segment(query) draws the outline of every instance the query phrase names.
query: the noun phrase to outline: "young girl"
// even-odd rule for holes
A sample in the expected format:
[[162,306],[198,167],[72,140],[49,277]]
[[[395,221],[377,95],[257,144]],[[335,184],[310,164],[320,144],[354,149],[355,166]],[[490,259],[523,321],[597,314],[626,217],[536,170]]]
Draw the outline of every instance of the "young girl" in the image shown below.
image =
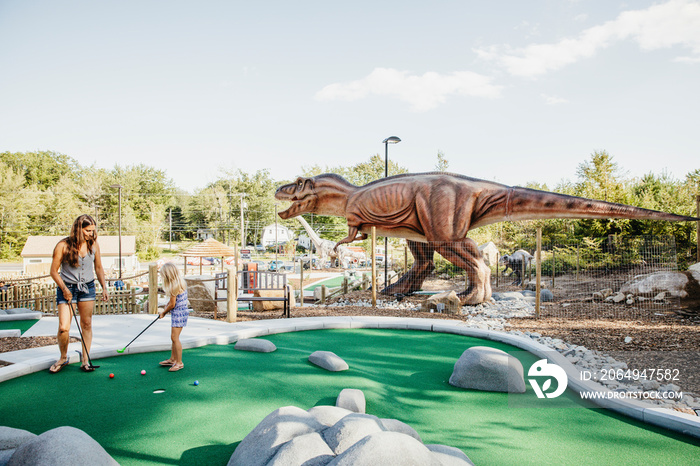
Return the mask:
[[185,367],[182,361],[182,346],[179,338],[182,330],[187,324],[189,312],[187,304],[188,300],[188,295],[185,281],[176,266],[172,262],[167,262],[162,266],[161,271],[163,279],[163,286],[165,293],[170,299],[163,311],[159,313],[161,319],[169,312],[171,312],[171,337],[172,343],[171,358],[160,362],[160,366],[170,366],[169,371],[177,371]]

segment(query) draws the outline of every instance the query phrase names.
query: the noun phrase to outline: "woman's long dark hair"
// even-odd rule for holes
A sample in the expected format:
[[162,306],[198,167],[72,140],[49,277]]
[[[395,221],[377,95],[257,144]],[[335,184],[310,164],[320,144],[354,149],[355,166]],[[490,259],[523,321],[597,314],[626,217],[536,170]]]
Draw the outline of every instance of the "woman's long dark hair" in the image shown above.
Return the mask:
[[82,242],[86,242],[89,252],[93,253],[93,246],[97,236],[97,232],[90,238],[86,238],[83,234],[83,229],[91,225],[96,225],[95,221],[89,214],[83,214],[76,219],[71,229],[70,235],[64,240],[67,244],[67,248],[65,260],[73,267],[77,267],[79,263],[79,246]]

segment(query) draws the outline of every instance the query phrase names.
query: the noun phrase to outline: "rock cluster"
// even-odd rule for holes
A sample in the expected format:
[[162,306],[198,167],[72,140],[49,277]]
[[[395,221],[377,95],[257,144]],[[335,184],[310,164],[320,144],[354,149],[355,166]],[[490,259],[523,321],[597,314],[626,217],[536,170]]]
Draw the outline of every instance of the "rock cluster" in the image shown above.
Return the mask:
[[358,413],[336,406],[317,406],[306,411],[293,405],[277,409],[262,420],[240,443],[231,457],[228,465],[264,466],[299,464],[310,465],[353,465],[357,466],[382,464],[413,465],[468,465],[473,464],[460,449],[443,445],[424,444],[416,430],[396,419],[381,419],[373,415]]

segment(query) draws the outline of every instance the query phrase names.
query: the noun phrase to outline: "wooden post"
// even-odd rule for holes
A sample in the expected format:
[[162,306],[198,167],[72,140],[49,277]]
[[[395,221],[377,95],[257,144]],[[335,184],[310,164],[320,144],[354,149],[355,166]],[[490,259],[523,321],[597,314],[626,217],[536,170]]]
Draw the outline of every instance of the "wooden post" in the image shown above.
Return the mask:
[[580,259],[580,244],[577,244],[577,257],[576,276],[576,282],[580,281],[579,280]]
[[372,225],[371,230],[371,272],[372,306],[376,309],[376,287],[377,283],[376,278],[376,227]]
[[326,298],[327,290],[326,285],[321,285],[321,303],[325,305],[326,303]]
[[555,250],[556,249],[552,248],[552,289],[554,289],[555,285],[556,261],[556,255]]
[[[697,246],[696,259],[700,264],[700,221],[698,221],[696,226],[697,232],[696,238]],[[697,195],[696,196],[696,217],[700,217],[700,194],[699,194]]]
[[342,286],[343,292],[343,294],[347,294],[348,292],[348,278],[346,277],[344,277]]
[[408,249],[407,244],[405,244],[404,247],[404,274],[407,273],[408,273],[408,261],[407,263]]
[[237,322],[238,295],[237,274],[235,267],[227,267],[227,322],[232,323]]
[[[304,279],[304,266],[303,261],[300,260],[300,307],[304,307],[304,285],[303,287]],[[309,257],[309,263],[311,269],[312,262],[311,257]]]
[[500,256],[500,252],[497,252],[496,269],[496,286],[498,289],[499,285],[499,270]]
[[539,319],[540,315],[541,282],[541,236],[542,232],[541,228],[538,228],[536,238],[536,318]]
[[148,310],[149,314],[154,314],[158,313],[158,270],[156,264],[150,264],[148,278],[149,276],[149,295],[148,304],[149,302]]
[[187,272],[187,260],[186,256],[183,256],[184,262],[183,272],[183,276],[186,276]]

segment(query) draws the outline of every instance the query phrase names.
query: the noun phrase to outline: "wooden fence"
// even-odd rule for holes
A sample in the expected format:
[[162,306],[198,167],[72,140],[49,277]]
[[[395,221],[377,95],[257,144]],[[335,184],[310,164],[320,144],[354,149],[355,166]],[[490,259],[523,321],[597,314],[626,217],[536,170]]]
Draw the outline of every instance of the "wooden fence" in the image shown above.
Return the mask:
[[[26,283],[12,285],[8,290],[0,292],[0,309],[25,308],[53,315],[57,313],[56,294],[56,286],[52,284]],[[141,309],[137,302],[137,289],[129,287],[119,290],[113,287],[108,287],[109,298],[106,302],[101,299],[101,289],[97,286],[97,298],[95,303],[94,314],[127,314],[140,313]]]

